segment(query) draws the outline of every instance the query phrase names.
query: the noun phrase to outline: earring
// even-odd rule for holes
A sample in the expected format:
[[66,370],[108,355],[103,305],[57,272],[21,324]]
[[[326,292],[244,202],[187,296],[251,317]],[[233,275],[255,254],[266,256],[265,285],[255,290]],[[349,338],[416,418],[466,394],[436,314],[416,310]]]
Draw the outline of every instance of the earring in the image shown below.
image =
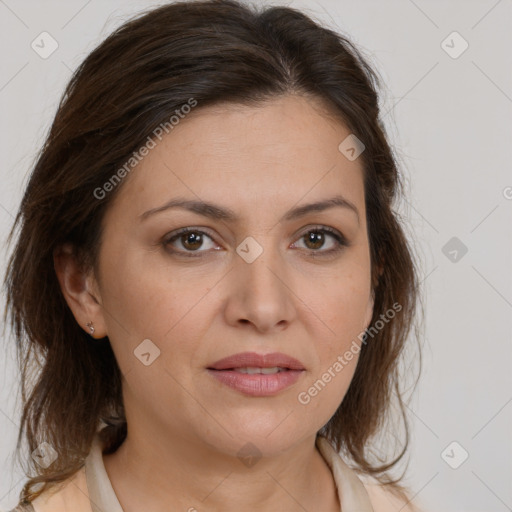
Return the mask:
[[88,333],[92,336],[93,335],[95,330],[93,326],[93,323],[92,322],[88,322],[86,325],[88,328],[89,326],[90,333]]

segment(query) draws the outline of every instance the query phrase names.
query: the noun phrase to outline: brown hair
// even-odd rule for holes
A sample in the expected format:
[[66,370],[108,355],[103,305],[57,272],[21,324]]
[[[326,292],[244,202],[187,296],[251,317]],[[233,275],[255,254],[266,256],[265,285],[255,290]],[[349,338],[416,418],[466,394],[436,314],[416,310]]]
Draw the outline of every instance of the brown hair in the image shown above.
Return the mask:
[[[199,108],[224,102],[255,105],[283,94],[300,94],[319,100],[366,145],[362,158],[375,304],[371,326],[397,303],[401,311],[370,339],[366,333],[353,380],[339,408],[322,431],[338,451],[344,451],[360,470],[397,489],[401,487],[387,473],[402,457],[408,445],[407,421],[399,385],[399,362],[414,319],[418,301],[416,272],[412,252],[392,205],[401,187],[396,159],[388,143],[379,115],[377,74],[348,39],[288,7],[271,7],[260,10],[232,0],[177,2],[143,13],[118,28],[83,61],[68,84],[43,148],[32,172],[8,241],[20,229],[6,272],[7,310],[16,340],[21,376],[23,409],[17,447],[18,453],[24,435],[31,453],[45,440],[60,454],[53,464],[45,469],[28,460],[35,473],[23,487],[20,498],[31,501],[47,488],[71,476],[82,467],[101,420],[108,425],[101,431],[109,453],[115,451],[125,438],[127,428],[123,410],[120,373],[108,339],[92,340],[75,320],[63,296],[54,269],[53,250],[66,242],[72,243],[85,268],[97,269],[102,217],[123,184],[99,200],[92,192],[106,183],[144,142],[154,129],[193,97]],[[369,443],[383,428],[395,393],[406,428],[402,451],[395,458],[374,460]]]

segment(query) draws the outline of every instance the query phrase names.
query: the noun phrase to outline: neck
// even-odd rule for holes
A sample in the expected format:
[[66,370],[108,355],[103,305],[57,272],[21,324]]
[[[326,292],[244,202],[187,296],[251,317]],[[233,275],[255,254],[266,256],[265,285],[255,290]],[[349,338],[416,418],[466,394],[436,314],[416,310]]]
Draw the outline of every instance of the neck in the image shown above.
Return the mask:
[[249,512],[274,512],[281,509],[290,512],[309,510],[322,510],[328,512],[340,512],[340,505],[335,484],[331,471],[315,445],[315,436],[306,439],[278,455],[245,461],[245,465],[239,458],[220,453],[213,447],[186,439],[180,439],[175,436],[166,436],[163,442],[153,440],[162,438],[141,433],[131,428],[124,442],[115,453],[103,456],[105,467],[124,512],[151,510],[157,512],[169,510],[227,512],[243,510]]

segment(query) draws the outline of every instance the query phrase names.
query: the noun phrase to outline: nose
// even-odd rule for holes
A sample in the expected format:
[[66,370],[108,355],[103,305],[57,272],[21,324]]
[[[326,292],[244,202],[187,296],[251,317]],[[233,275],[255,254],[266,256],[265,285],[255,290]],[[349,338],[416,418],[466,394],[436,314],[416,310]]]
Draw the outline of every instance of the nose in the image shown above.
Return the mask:
[[267,247],[251,262],[238,255],[235,261],[235,267],[230,273],[230,282],[225,310],[226,321],[233,326],[247,325],[261,333],[278,332],[284,329],[292,322],[296,315],[295,301],[299,300],[293,295],[293,283],[286,268],[286,263],[275,251]]

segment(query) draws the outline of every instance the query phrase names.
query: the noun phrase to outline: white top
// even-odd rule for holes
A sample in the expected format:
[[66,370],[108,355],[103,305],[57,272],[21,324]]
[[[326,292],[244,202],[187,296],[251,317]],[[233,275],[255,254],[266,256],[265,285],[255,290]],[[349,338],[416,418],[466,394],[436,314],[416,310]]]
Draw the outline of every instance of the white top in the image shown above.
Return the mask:
[[[124,512],[121,506],[110,481],[103,462],[102,447],[98,436],[96,436],[84,466],[71,478],[44,493],[32,502],[34,512]],[[407,512],[411,512],[416,509],[394,496],[380,485],[374,484],[363,484],[355,472],[346,464],[328,441],[323,436],[317,436],[316,445],[331,470],[336,484],[341,505],[340,512]]]

